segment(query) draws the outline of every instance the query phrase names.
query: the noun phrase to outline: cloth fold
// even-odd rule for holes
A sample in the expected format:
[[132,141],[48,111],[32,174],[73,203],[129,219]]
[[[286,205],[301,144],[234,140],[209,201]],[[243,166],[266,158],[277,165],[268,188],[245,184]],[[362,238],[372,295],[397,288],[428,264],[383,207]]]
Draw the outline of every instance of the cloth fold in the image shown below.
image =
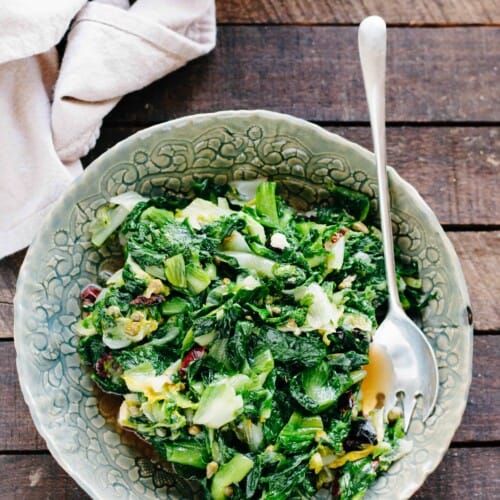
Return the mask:
[[[16,0],[15,4],[0,13],[0,167],[0,258],[28,245],[49,208],[82,169],[79,159],[95,145],[103,119],[125,94],[139,89],[184,65],[189,61],[212,50],[215,45],[215,6],[213,0],[136,0],[131,7],[127,0],[53,0],[41,3],[37,0]],[[63,59],[59,68],[55,46],[74,20],[67,38]]]

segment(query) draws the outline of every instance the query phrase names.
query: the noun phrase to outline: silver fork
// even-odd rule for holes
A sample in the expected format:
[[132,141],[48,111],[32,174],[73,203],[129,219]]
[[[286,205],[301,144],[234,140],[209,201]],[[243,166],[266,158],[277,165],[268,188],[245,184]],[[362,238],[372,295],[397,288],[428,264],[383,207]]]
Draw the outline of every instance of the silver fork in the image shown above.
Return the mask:
[[[385,116],[386,26],[384,20],[376,15],[364,19],[359,28],[358,37],[359,50],[366,95],[368,104],[377,171],[379,198],[379,204],[387,286],[389,297],[387,316],[375,332],[372,346],[383,351],[387,360],[392,366],[393,377],[389,384],[383,384],[381,380],[372,380],[370,384],[377,387],[377,382],[385,398],[384,402],[386,413],[395,406],[400,396],[402,405],[405,431],[408,429],[418,396],[423,398],[423,419],[426,420],[433,410],[438,396],[438,371],[436,358],[433,349],[424,334],[403,310],[399,297],[396,277],[393,241],[390,213],[390,201],[386,163]],[[375,376],[369,371],[368,376]]]

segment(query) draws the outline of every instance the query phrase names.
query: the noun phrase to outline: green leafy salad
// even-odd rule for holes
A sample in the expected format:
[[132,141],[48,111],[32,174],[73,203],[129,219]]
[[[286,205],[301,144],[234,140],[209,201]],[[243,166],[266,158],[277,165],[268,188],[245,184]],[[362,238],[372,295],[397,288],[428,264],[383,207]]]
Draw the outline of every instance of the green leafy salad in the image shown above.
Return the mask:
[[[361,387],[371,339],[387,303],[382,246],[379,230],[366,223],[371,201],[365,195],[335,186],[327,205],[299,214],[277,195],[275,182],[253,182],[222,186],[202,182],[197,185],[197,197],[191,200],[169,196],[147,199],[132,191],[118,196],[97,211],[91,230],[93,244],[119,246],[123,252],[123,266],[82,291],[82,318],[76,326],[81,360],[92,367],[92,378],[102,390],[123,395],[117,422],[140,435],[184,476],[199,479],[207,499],[265,499],[312,498],[323,487],[335,498],[360,499],[375,479],[408,450],[401,414],[393,410],[386,418],[380,405],[363,414]],[[421,304],[421,291],[416,266],[397,257],[397,269],[401,299],[405,307],[417,311]]]

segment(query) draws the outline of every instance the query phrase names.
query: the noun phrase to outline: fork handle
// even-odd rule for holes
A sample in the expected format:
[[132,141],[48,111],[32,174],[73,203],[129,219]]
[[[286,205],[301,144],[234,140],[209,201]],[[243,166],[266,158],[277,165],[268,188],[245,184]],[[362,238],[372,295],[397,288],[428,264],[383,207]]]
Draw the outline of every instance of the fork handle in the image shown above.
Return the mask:
[[394,247],[390,211],[390,199],[386,161],[385,112],[385,81],[386,59],[386,25],[384,20],[377,16],[370,16],[361,22],[358,33],[358,42],[360,58],[369,112],[376,164],[379,196],[379,207],[384,254],[386,277],[389,296],[389,308],[396,309],[401,309],[395,269]]

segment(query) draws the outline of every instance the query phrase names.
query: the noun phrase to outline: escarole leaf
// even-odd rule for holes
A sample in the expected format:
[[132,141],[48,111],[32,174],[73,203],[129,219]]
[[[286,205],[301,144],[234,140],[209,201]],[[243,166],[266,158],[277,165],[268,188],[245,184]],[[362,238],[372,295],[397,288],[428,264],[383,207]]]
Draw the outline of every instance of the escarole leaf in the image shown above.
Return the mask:
[[273,227],[279,226],[279,219],[276,202],[276,183],[272,182],[263,182],[257,188],[255,201],[257,213],[262,217],[262,222],[266,225]]
[[204,425],[210,428],[217,429],[234,420],[243,407],[243,400],[241,396],[236,394],[235,390],[228,382],[220,382],[207,387],[203,393],[199,403],[199,406],[193,418],[193,422],[196,424]]
[[205,469],[208,462],[208,458],[205,445],[201,440],[192,440],[190,441],[176,441],[173,443],[162,443],[165,451],[164,456],[167,461],[200,469]]
[[167,279],[172,285],[177,287],[184,288],[187,286],[186,272],[186,268],[184,258],[182,254],[179,254],[172,257],[166,259],[165,264],[165,274]]
[[287,423],[282,429],[278,437],[278,446],[288,453],[304,452],[314,441],[319,431],[323,431],[323,425],[321,417],[317,416],[313,416],[307,417],[303,416],[297,412],[294,412]]
[[150,206],[142,212],[140,217],[141,221],[145,221],[152,222],[155,226],[160,227],[164,226],[167,224],[172,224],[173,220],[173,212],[160,208],[154,206]]
[[109,205],[104,205],[97,210],[95,219],[91,222],[90,226],[91,240],[94,245],[99,247],[106,241],[108,237],[116,231],[125,220],[127,216],[139,202],[145,202],[147,199],[135,192],[131,191],[112,197]]
[[182,219],[186,218],[193,229],[201,229],[202,226],[209,224],[219,219],[224,216],[231,214],[231,210],[217,205],[201,198],[195,198],[191,203],[177,214],[177,218]]
[[91,240],[94,245],[99,247],[105,242],[110,235],[116,231],[118,227],[122,224],[129,212],[127,209],[122,206],[103,206],[98,209],[95,217],[90,226]]
[[299,366],[305,366],[307,367],[316,365],[326,354],[327,350],[325,345],[322,341],[320,336],[314,333],[297,336],[286,332],[281,332],[275,329],[269,328],[264,331],[261,342],[269,348],[275,361],[283,363],[290,363]]
[[332,406],[337,400],[341,393],[341,388],[339,382],[332,380],[332,373],[328,363],[322,362],[314,367],[309,368],[295,376],[291,384],[291,392],[296,401],[305,409],[313,413],[318,413]]
[[370,210],[370,198],[365,194],[337,185],[336,185],[331,188],[331,192],[333,196],[333,207],[339,210],[343,210],[361,221],[365,220]]
[[242,454],[236,454],[230,461],[223,465],[215,475],[212,482],[211,493],[214,500],[224,500],[227,496],[225,492],[226,487],[231,484],[238,483],[250,472],[254,464],[253,460]]
[[298,374],[292,379],[291,386],[291,394],[296,401],[305,409],[315,414],[322,412],[336,403],[341,395],[356,382],[360,382],[365,375],[364,371],[354,372],[347,374],[341,373],[334,371],[329,363],[324,361],[313,367],[309,368]]
[[186,267],[186,280],[188,287],[193,294],[198,294],[205,290],[209,286],[211,282],[211,276],[210,272],[205,270],[199,266],[192,264],[188,264]]
[[141,341],[158,328],[158,321],[152,317],[148,311],[133,311],[130,315],[125,317],[121,316],[115,319],[114,325],[103,330],[103,341],[105,345],[112,349],[120,349]]
[[273,270],[276,262],[266,258],[258,256],[252,253],[237,251],[224,251],[223,254],[236,260],[239,267],[249,269],[254,271],[261,276],[274,277]]

